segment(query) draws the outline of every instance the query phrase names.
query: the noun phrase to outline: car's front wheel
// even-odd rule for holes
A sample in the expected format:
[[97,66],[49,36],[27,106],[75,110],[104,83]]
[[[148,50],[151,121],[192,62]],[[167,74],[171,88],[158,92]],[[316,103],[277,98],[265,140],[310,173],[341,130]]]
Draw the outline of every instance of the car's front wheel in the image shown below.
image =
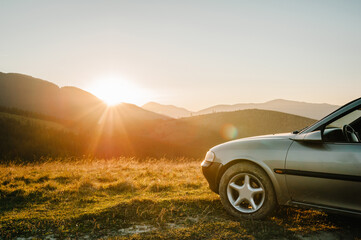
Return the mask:
[[272,212],[276,205],[276,199],[274,190],[271,181],[265,172],[258,167],[250,163],[245,162],[236,164],[227,169],[220,180],[219,191],[221,201],[225,209],[231,214],[237,217],[246,218],[260,219],[264,218]]

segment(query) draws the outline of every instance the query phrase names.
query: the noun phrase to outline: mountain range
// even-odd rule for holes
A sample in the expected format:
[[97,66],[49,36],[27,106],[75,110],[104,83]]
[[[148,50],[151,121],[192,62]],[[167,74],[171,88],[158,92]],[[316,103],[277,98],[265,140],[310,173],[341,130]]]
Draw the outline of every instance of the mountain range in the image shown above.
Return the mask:
[[[48,81],[17,73],[0,73],[0,106],[11,107],[53,116],[63,119],[80,119],[85,117],[96,118],[100,113],[104,112],[107,107],[102,101],[95,96],[81,89],[74,87],[60,87]],[[206,108],[199,111],[190,111],[184,108],[171,105],[165,105],[153,102],[149,102],[141,107],[126,103],[119,104],[116,108],[119,108],[120,113],[122,108],[127,108],[128,115],[134,115],[135,118],[152,119],[180,118],[222,112],[229,112],[248,109],[254,109],[269,110],[292,114],[313,119],[320,119],[338,108],[340,106],[323,103],[311,103],[277,99],[263,103],[242,103],[230,105],[217,105]]]
[[[53,116],[61,119],[73,121],[88,121],[92,119],[99,119],[102,114],[107,110],[108,106],[95,96],[81,89],[74,87],[60,87],[50,82],[44,80],[21,74],[13,73],[0,73],[0,106],[11,108],[15,108],[37,113]],[[130,120],[132,119],[143,120],[165,119],[170,118],[165,116],[149,111],[132,104],[123,103],[113,107],[121,114],[127,114],[126,118]]]
[[[59,87],[52,83],[25,75],[13,73],[0,73],[0,161],[19,159],[33,160],[46,156],[56,157],[61,156],[81,156],[86,155],[100,157],[128,156],[151,157],[176,156],[202,157],[209,148],[220,143],[233,139],[251,136],[284,132],[288,132],[302,128],[315,122],[316,120],[291,114],[268,110],[250,109],[234,111],[219,112],[225,108],[218,106],[217,111],[208,109],[199,115],[190,117],[180,118],[187,110],[171,106],[162,106],[163,112],[156,113],[132,104],[123,103],[113,107],[109,107],[92,94],[75,87]],[[173,118],[167,116],[168,109],[173,109]]]
[[323,103],[309,103],[305,102],[293,101],[281,99],[277,99],[263,103],[244,103],[229,105],[217,105],[206,108],[196,112],[190,111],[184,108],[180,108],[172,105],[164,105],[154,102],[150,102],[142,106],[144,109],[160,114],[168,116],[174,118],[178,118],[194,116],[222,112],[229,112],[250,109],[254,109],[269,110],[292,114],[314,119],[320,119],[338,108],[340,106]]

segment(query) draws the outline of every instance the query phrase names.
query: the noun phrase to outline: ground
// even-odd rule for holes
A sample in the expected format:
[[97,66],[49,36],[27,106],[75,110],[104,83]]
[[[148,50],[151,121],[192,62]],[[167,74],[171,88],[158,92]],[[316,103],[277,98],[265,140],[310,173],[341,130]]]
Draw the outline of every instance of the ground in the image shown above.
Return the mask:
[[0,239],[27,239],[31,238],[52,239],[172,239],[361,239],[361,231],[359,227],[360,218],[331,214],[315,210],[308,210],[281,206],[272,217],[262,221],[242,220],[233,218],[225,212],[217,195],[209,190],[208,185],[201,172],[199,159],[180,158],[176,159],[147,159],[121,158],[104,160],[88,159],[48,159],[43,163],[28,165],[0,165]]

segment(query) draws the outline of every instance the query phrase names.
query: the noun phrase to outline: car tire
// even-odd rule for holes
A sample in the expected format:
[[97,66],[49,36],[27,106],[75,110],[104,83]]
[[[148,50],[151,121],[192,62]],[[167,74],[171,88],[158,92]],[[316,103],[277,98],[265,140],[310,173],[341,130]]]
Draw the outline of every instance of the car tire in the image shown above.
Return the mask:
[[274,210],[276,206],[276,195],[271,181],[265,172],[259,167],[253,164],[246,162],[236,164],[227,169],[221,178],[219,188],[220,197],[222,204],[228,213],[238,218],[251,219],[262,219],[271,214]]

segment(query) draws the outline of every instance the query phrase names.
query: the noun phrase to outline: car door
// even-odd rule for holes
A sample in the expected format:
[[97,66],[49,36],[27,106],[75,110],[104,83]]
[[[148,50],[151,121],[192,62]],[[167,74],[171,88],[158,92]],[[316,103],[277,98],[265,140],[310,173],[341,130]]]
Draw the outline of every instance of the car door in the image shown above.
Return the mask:
[[354,114],[348,115],[336,120],[325,127],[323,141],[321,142],[294,141],[290,147],[287,156],[285,169],[287,186],[292,200],[297,202],[343,209],[350,210],[361,211],[361,142],[347,142],[343,136],[342,126],[351,124],[355,127],[359,128],[361,120],[361,112],[358,108]]
[[304,143],[295,141],[291,146],[288,153],[286,161],[286,169],[287,171],[286,180],[290,195],[293,201],[353,210],[361,211],[361,143]]

